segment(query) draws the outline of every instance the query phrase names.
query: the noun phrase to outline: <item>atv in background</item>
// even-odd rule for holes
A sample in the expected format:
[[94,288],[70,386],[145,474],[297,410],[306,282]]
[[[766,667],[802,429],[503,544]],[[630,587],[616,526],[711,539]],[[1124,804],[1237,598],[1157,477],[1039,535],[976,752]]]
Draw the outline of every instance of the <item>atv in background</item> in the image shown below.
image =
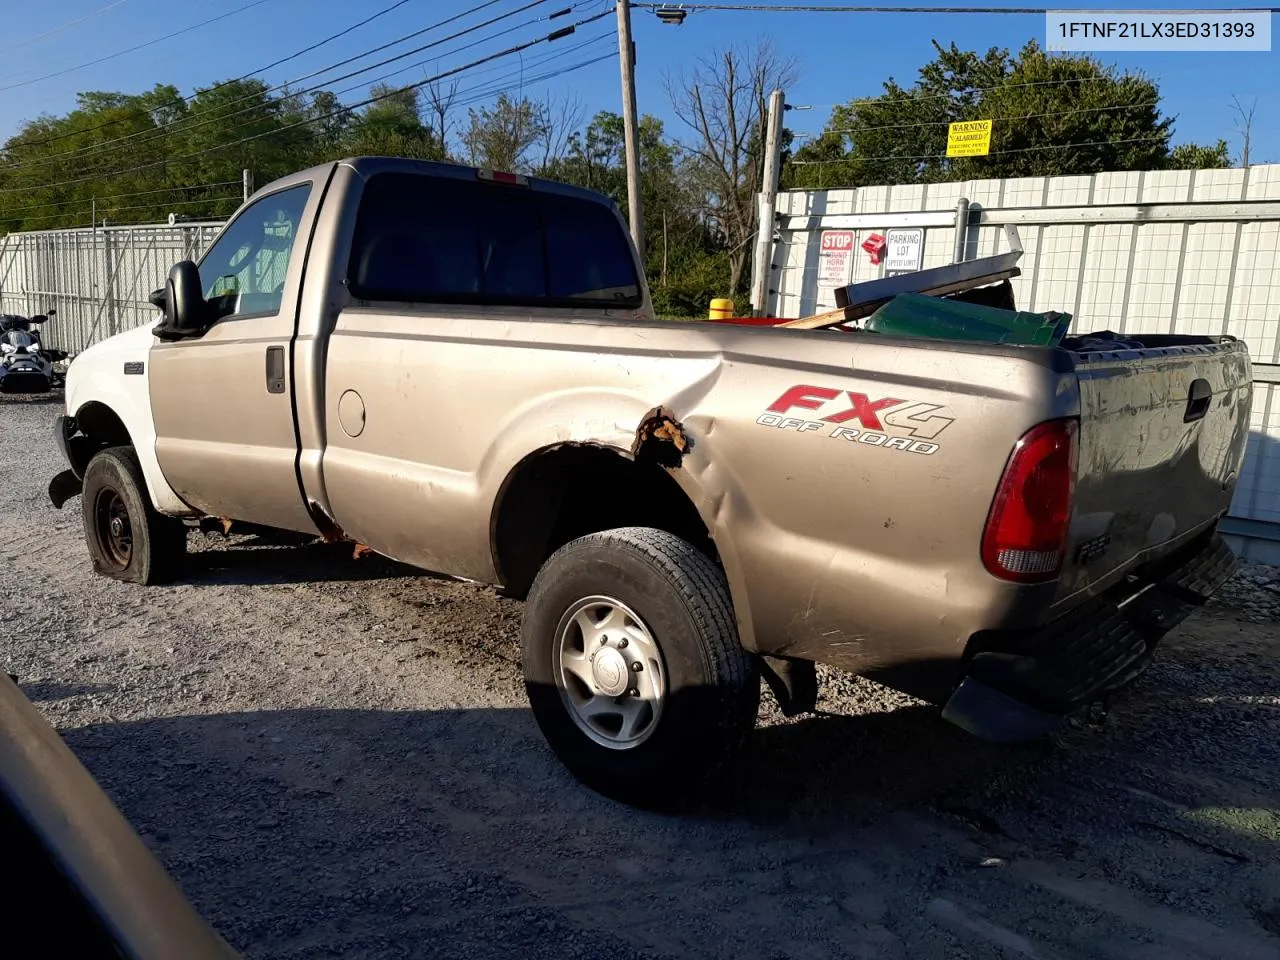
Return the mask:
[[41,343],[37,326],[47,321],[56,311],[50,310],[48,315],[38,315],[28,318],[17,315],[0,314],[0,393],[44,393],[62,384],[65,374],[53,366],[57,362],[66,359],[67,354],[63,351],[45,349]]

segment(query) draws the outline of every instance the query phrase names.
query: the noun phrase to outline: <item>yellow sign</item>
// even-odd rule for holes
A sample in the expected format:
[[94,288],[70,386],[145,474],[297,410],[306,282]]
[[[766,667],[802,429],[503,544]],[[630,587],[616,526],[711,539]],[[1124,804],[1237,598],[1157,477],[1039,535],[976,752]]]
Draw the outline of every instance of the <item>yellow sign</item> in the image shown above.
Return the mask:
[[961,157],[984,156],[989,154],[993,123],[992,119],[951,123],[949,129],[947,157]]

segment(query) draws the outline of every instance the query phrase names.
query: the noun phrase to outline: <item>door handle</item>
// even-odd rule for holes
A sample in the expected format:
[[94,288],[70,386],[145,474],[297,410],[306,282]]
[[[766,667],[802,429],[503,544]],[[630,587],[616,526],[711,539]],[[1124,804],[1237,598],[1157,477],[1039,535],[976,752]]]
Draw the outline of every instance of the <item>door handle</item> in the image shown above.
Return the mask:
[[1208,410],[1212,399],[1212,389],[1209,383],[1201,378],[1196,378],[1190,385],[1187,404],[1184,416],[1184,423],[1194,422],[1204,417]]
[[266,352],[266,385],[268,393],[277,394],[284,393],[286,388],[285,379],[285,365],[284,348],[280,346],[269,346]]

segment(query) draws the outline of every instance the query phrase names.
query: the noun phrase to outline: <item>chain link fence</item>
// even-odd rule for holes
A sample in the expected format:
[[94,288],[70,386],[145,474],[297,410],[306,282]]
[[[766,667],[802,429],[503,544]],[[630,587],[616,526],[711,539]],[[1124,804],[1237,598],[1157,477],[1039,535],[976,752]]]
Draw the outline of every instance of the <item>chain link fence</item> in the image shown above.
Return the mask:
[[165,225],[144,225],[40,231],[0,236],[0,312],[28,316],[56,310],[56,316],[45,325],[41,335],[47,346],[74,354],[107,337],[155,320],[158,311],[148,300],[149,295],[163,285],[173,263],[201,256],[223,225],[220,221]]

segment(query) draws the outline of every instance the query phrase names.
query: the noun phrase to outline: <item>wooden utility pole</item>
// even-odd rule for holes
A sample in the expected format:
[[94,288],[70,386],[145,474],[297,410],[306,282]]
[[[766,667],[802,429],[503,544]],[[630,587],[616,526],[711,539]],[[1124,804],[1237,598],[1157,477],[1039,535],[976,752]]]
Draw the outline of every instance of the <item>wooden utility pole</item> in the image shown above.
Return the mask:
[[634,68],[635,64],[635,48],[631,33],[630,0],[617,0],[617,19],[622,91],[625,151],[630,229],[633,240],[642,260],[644,256],[643,233],[643,211],[640,193],[640,182],[638,128]]
[[771,93],[768,106],[764,155],[764,168],[759,203],[751,303],[755,315],[762,316],[766,308],[771,270],[772,245],[776,200],[780,176],[782,116],[785,108],[783,91],[775,89]]
[[253,192],[253,175],[251,170],[246,168],[242,172],[243,199],[244,203],[248,201]]

